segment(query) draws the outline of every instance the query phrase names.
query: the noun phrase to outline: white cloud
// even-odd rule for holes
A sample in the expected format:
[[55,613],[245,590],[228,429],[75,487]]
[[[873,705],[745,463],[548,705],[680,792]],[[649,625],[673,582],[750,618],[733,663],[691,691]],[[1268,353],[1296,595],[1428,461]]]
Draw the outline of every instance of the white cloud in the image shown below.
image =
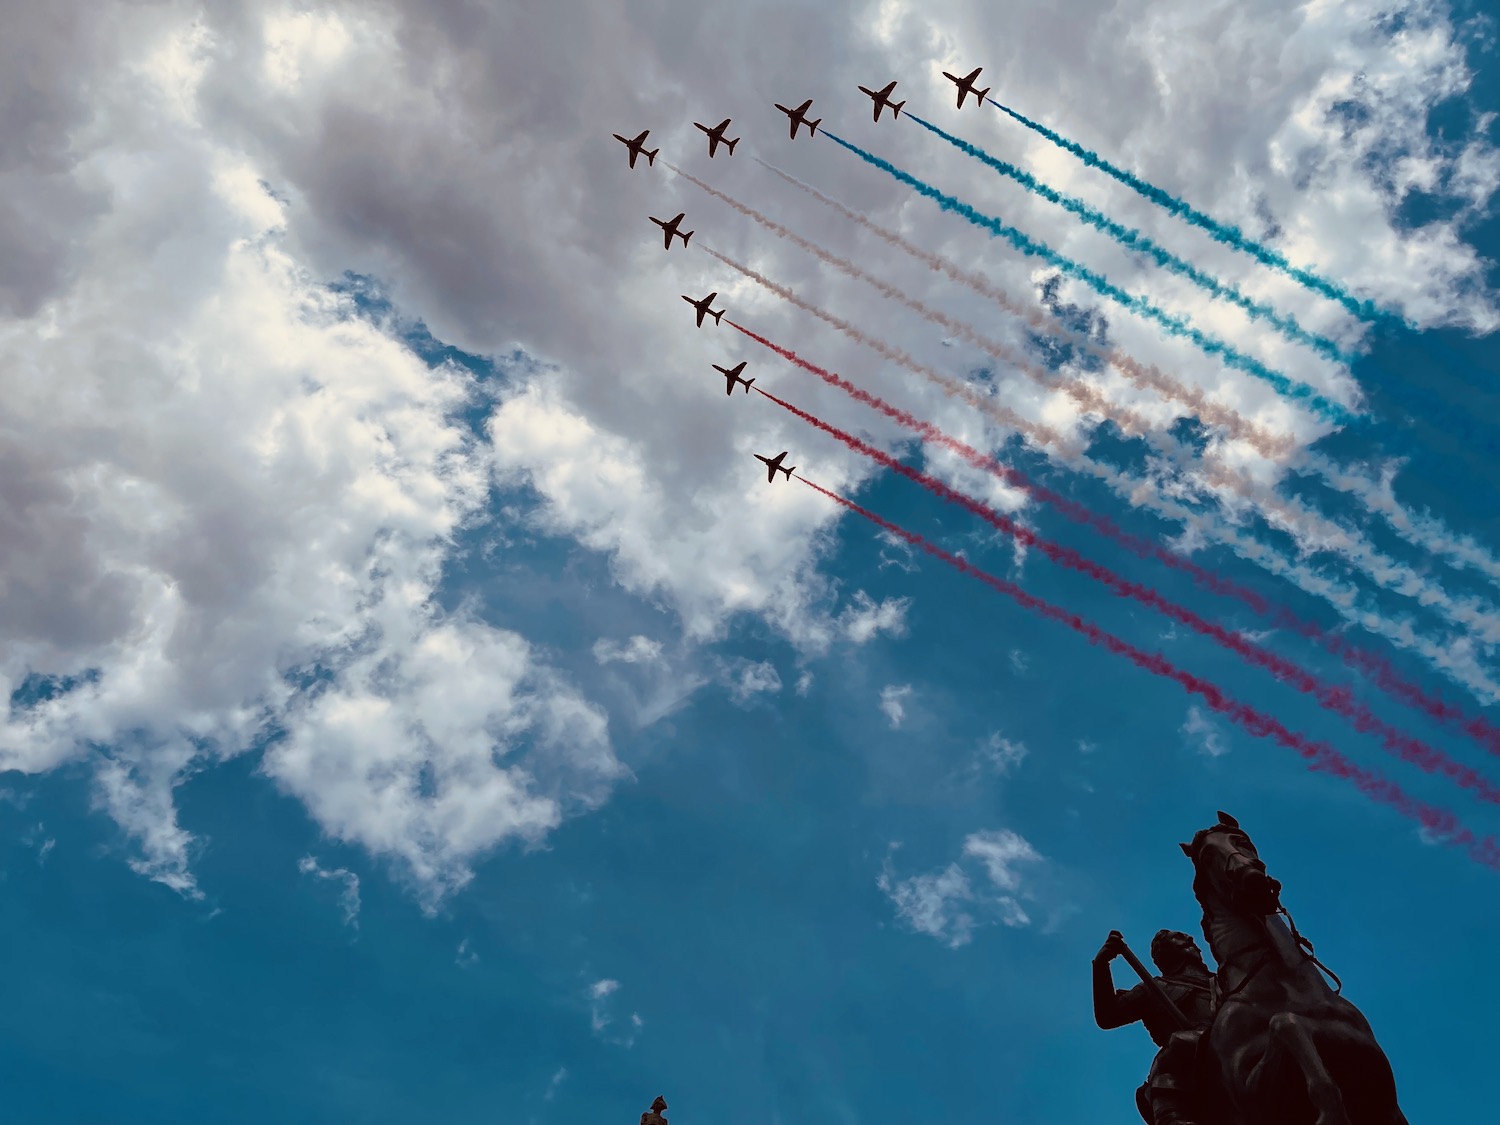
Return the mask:
[[1211,757],[1217,757],[1228,753],[1231,748],[1219,728],[1202,708],[1193,703],[1189,708],[1186,718],[1180,730],[1185,739],[1201,754]]
[[[398,862],[428,904],[467,881],[471,859],[507,839],[537,840],[569,810],[596,803],[619,774],[602,713],[539,659],[524,638],[432,603],[450,538],[484,512],[490,461],[452,416],[467,403],[473,381],[457,367],[430,368],[387,332],[353,317],[353,303],[315,282],[282,236],[287,210],[260,185],[264,167],[210,135],[177,86],[170,105],[162,81],[192,78],[183,69],[112,71],[97,75],[101,122],[85,137],[90,181],[109,191],[113,209],[75,234],[79,267],[33,322],[0,322],[0,380],[12,424],[1,439],[0,523],[27,529],[0,538],[0,689],[11,691],[31,674],[73,678],[76,687],[0,721],[0,764],[34,773],[80,757],[92,762],[97,803],[137,841],[136,870],[193,895],[192,838],[177,822],[173,791],[189,771],[245,750],[276,729],[263,770],[302,801],[328,834]],[[291,674],[317,666],[328,682],[299,689]]]
[[905,717],[905,701],[911,697],[913,690],[911,685],[888,685],[881,689],[879,707],[886,717],[892,729],[899,729]]
[[467,969],[478,963],[480,959],[478,954],[470,949],[470,939],[466,937],[460,941],[456,951],[455,962],[460,968]]
[[340,883],[339,903],[345,925],[357,930],[359,926],[359,916],[361,903],[359,890],[360,882],[356,874],[344,868],[323,869],[314,857],[310,855],[301,858],[298,863],[298,870],[305,875],[311,875],[319,880]]
[[782,682],[774,665],[767,661],[755,662],[741,660],[725,663],[723,674],[732,700],[741,707],[757,695],[778,693],[782,688]]
[[593,653],[598,663],[652,664],[662,661],[663,649],[661,643],[641,635],[634,635],[626,642],[617,642],[602,638],[594,644]]
[[1028,842],[1012,830],[1000,829],[974,833],[967,837],[964,844],[963,855],[980,859],[991,882],[999,889],[1014,892],[1020,888],[1020,877],[1014,868],[1016,864],[1041,858]]
[[[616,1021],[609,1009],[609,999],[620,989],[620,983],[612,979],[600,979],[588,987],[591,1027],[594,1033],[601,1036]],[[632,1012],[628,1020],[629,1030],[615,1035],[610,1041],[625,1047],[632,1046],[645,1023],[638,1013]]]
[[[978,890],[961,863],[951,863],[942,869],[901,879],[895,879],[889,853],[876,883],[894,903],[898,914],[914,931],[935,937],[954,949],[970,942],[975,930],[993,921],[1010,928],[1026,927],[1032,921],[1020,900],[1036,898],[1036,891],[1023,881],[1020,866],[1037,867],[1045,860],[1021,835],[1007,829],[976,831],[965,838],[960,860],[977,862],[987,885]],[[900,846],[893,843],[891,853]]]
[[982,761],[991,771],[999,775],[1004,775],[1013,771],[1028,754],[1027,747],[1022,743],[1007,739],[998,732],[992,732],[979,749],[979,754]]
[[[752,395],[726,403],[707,366],[732,354],[767,361],[726,327],[690,330],[678,293],[711,289],[768,335],[802,344],[801,319],[693,251],[662,255],[643,216],[675,200],[715,243],[887,334],[921,361],[958,375],[988,365],[848,279],[832,276],[657,169],[626,170],[619,146],[600,137],[595,106],[657,126],[668,156],[717,177],[689,123],[698,90],[764,106],[763,89],[810,76],[819,105],[841,106],[870,71],[904,74],[902,92],[935,105],[951,96],[939,69],[982,41],[1012,103],[1252,233],[1276,223],[1278,246],[1422,322],[1491,330],[1500,319],[1463,225],[1489,205],[1500,169],[1484,130],[1440,144],[1424,132],[1429,107],[1464,93],[1473,77],[1447,11],[1433,1],[1324,3],[1158,0],[1124,9],[1098,1],[1060,24],[1047,6],[1005,11],[955,0],[882,0],[876,35],[851,36],[871,5],[839,0],[808,11],[790,43],[753,7],[709,6],[694,20],[636,0],[595,13],[584,33],[562,8],[439,10],[406,1],[305,12],[279,2],[89,6],[63,0],[7,21],[6,44],[29,64],[0,68],[4,151],[21,154],[0,175],[0,383],[10,423],[0,445],[0,690],[37,673],[98,678],[0,724],[0,766],[36,773],[80,757],[92,762],[98,803],[137,841],[136,869],[190,894],[192,839],[176,820],[173,791],[186,775],[281,730],[264,768],[334,836],[396,862],[431,900],[462,886],[476,857],[507,841],[538,842],[568,811],[593,807],[620,775],[603,713],[520,636],[432,606],[452,536],[483,513],[491,480],[534,487],[541,507],[518,518],[606,555],[619,585],[676,613],[690,642],[721,637],[735,614],[758,614],[809,654],[899,630],[894,602],[832,614],[833,586],[822,571],[837,513],[795,481],[768,488],[750,453],[788,447],[803,472],[838,490],[857,486],[871,467]],[[1350,381],[929,138],[861,123],[860,139],[994,207],[1050,244],[1335,394]],[[994,143],[1042,177],[1343,341],[1362,331],[1343,316],[991,112]],[[791,169],[1031,300],[1035,265],[816,142],[786,156]],[[519,345],[551,366],[507,384],[480,444],[451,419],[475,388],[462,370],[428,367],[317,282],[348,269],[379,274],[403,310],[458,347],[503,356]],[[1134,354],[1306,443],[1325,432],[1273,394],[1110,307],[1110,334]],[[1005,435],[851,343],[818,337],[809,354],[987,449]],[[842,253],[865,249],[863,235],[766,179],[737,186]],[[883,276],[988,327],[994,310],[908,261],[881,259]],[[994,394],[1026,418],[1075,427],[1076,405],[1021,380],[999,380]],[[1425,183],[1460,201],[1459,214],[1411,231],[1397,220],[1404,195]],[[810,379],[795,384],[797,404],[835,417],[848,400]],[[1109,379],[1100,391],[1167,424],[1176,414]],[[321,662],[331,682],[305,689],[287,677]],[[914,565],[909,549],[881,544],[882,564]],[[556,98],[551,77],[567,69],[575,96]],[[988,481],[995,504],[1020,504]],[[1070,282],[1061,298],[1093,300]]]
[[555,1096],[557,1089],[567,1077],[569,1072],[566,1067],[559,1067],[550,1079],[546,1090],[543,1097],[544,1101],[551,1101]]
[[945,942],[951,948],[958,948],[971,940],[974,923],[973,917],[963,904],[972,900],[974,896],[966,874],[956,865],[952,864],[940,871],[899,880],[893,878],[889,870],[882,871],[876,883],[895,905],[898,915],[916,932],[927,934]]
[[894,637],[904,636],[906,631],[905,615],[911,604],[910,597],[898,597],[888,598],[878,603],[865,591],[859,590],[854,594],[852,606],[841,616],[840,621],[846,636],[856,644],[866,643],[882,632]]
[[795,688],[795,693],[800,697],[806,697],[808,694],[814,681],[814,675],[809,671],[803,671],[799,676]]

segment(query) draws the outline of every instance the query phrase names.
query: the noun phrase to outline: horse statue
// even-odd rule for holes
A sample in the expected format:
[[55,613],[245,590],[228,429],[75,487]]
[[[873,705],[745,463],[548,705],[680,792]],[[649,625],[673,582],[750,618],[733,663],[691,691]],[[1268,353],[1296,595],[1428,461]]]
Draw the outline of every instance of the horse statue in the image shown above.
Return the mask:
[[[1202,930],[1217,963],[1215,1013],[1201,1047],[1200,1062],[1208,1082],[1217,1087],[1230,1119],[1245,1125],[1409,1125],[1398,1105],[1393,1070],[1361,1011],[1340,995],[1341,982],[1315,958],[1311,943],[1301,936],[1280,900],[1281,884],[1269,875],[1250,838],[1233,817],[1219,811],[1217,824],[1196,833],[1191,842],[1179,845],[1195,867],[1194,893],[1203,911]],[[1321,974],[1326,972],[1340,988],[1330,987]]]

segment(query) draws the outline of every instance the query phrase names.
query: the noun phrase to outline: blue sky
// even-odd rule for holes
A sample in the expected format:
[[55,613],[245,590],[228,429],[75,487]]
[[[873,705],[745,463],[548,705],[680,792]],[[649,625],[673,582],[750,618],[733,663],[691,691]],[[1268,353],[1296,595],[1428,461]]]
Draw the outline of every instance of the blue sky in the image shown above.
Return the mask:
[[[541,13],[406,5],[311,12],[247,1],[115,8],[96,24],[66,15],[19,29],[37,69],[11,81],[31,161],[6,172],[17,210],[1,219],[0,382],[15,415],[0,439],[0,668],[12,702],[0,736],[0,884],[13,973],[0,1030],[7,1121],[631,1122],[661,1093],[673,1122],[1128,1122],[1152,1049],[1142,1028],[1100,1032],[1091,1019],[1088,959],[1116,927],[1142,956],[1158,927],[1199,931],[1182,841],[1226,809],[1253,834],[1298,923],[1377,1030],[1412,1120],[1478,1115],[1500,991],[1485,976],[1498,873],[1191,697],[786,481],[769,488],[751,453],[783,449],[806,476],[1204,679],[1490,835],[1500,813],[1218,646],[991,529],[749,394],[726,400],[710,364],[747,360],[756,385],[867,439],[1064,545],[1354,692],[1378,717],[1495,780],[1500,764],[1473,741],[1395,700],[1320,647],[984,477],[723,326],[694,331],[677,295],[718,289],[728,314],[1093,510],[1381,656],[1405,680],[1495,721],[1496,581],[1404,539],[1356,490],[1287,468],[1308,447],[1393,492],[1395,508],[1500,555],[1490,490],[1496,295],[1494,18],[1483,6],[1242,10],[1171,3],[1008,16],[971,3],[601,7],[584,29]],[[1114,345],[1293,442],[1285,462],[1266,458],[1100,368],[1063,367],[1064,385],[1092,378],[1106,422],[655,167],[630,170],[610,134],[649,126],[666,159],[1039,365],[1059,355],[1008,317],[755,166],[759,155],[1035,308],[1082,315]],[[813,96],[827,127],[1037,239],[1370,416],[1340,429],[984,235],[822,139],[790,141],[769,103]],[[855,87],[891,77],[919,113],[1358,352],[1347,371],[1277,338],[906,122],[873,124]],[[941,71],[983,65],[1005,102],[1408,318],[1410,326],[1366,325],[1181,223],[987,107],[956,109]],[[684,210],[695,237],[1038,426],[1069,435],[1089,461],[1156,484],[1162,503],[1128,497],[697,251],[663,251],[645,217]],[[729,115],[745,146],[709,162],[692,121]],[[1133,410],[1149,418],[1153,445],[1118,428]],[[1266,486],[1249,501],[1224,482],[1240,471]],[[1166,434],[1199,459],[1171,464]],[[577,98],[555,96],[567,62]]]

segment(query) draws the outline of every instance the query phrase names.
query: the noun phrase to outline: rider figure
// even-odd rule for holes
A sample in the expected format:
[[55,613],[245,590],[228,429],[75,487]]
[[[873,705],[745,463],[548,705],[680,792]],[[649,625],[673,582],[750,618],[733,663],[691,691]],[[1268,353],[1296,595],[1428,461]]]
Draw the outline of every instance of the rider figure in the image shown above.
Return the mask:
[[1195,1060],[1198,1042],[1212,1021],[1211,975],[1194,940],[1186,934],[1162,929],[1152,939],[1149,955],[1162,974],[1154,979],[1194,1029],[1185,1032],[1143,982],[1127,990],[1115,990],[1109,963],[1127,950],[1122,934],[1112,930],[1093,961],[1094,1016],[1099,1027],[1106,1030],[1141,1021],[1160,1050],[1152,1063],[1146,1082],[1137,1090],[1137,1106],[1148,1125],[1198,1125],[1194,1111]]

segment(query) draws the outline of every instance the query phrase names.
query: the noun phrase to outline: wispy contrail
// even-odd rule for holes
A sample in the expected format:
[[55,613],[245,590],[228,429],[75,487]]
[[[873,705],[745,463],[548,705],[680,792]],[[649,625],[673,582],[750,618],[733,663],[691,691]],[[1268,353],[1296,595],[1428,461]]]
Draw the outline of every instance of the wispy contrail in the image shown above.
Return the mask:
[[1019,302],[983,275],[964,269],[944,257],[924,249],[759,157],[753,158],[768,170],[925,265],[997,304],[1001,308],[1024,321],[1039,334],[1067,340],[1070,345],[1115,368],[1132,385],[1182,404],[1205,424],[1223,429],[1231,437],[1245,442],[1269,460],[1282,460],[1294,450],[1297,441],[1292,436],[1274,434],[1244,418],[1230,407],[1209,400],[1202,388],[1171,378],[1152,365],[1143,364],[1118,349],[1105,348],[1084,333],[1073,330],[1035,306]]
[[1041,333],[1065,339],[1074,347],[1115,368],[1130,384],[1184,405],[1202,421],[1249,445],[1268,460],[1284,463],[1293,470],[1321,477],[1327,484],[1358,499],[1368,510],[1383,517],[1396,533],[1412,545],[1446,558],[1456,566],[1472,568],[1500,583],[1500,560],[1469,537],[1455,534],[1434,517],[1414,513],[1396,501],[1387,486],[1340,465],[1325,455],[1306,450],[1292,457],[1297,441],[1290,435],[1276,435],[1248,421],[1231,408],[1209,400],[1202,388],[1174,379],[1116,349],[1107,349],[1083,333],[1073,330],[1031,305],[1022,305],[983,275],[968,271],[945,258],[924,249],[765,160],[754,157],[766,169],[935,271],[991,300]]
[[1317,643],[1376,684],[1387,693],[1440,722],[1465,732],[1493,754],[1500,755],[1500,728],[1481,717],[1467,715],[1464,711],[1401,677],[1384,657],[1358,648],[1341,637],[1303,619],[1251,589],[1238,584],[1161,546],[1157,541],[1129,534],[1108,518],[1041,485],[1014,468],[952,436],[796,353],[732,320],[728,325],[800,368],[912,431],[925,441],[955,453],[968,464],[1034,496],[1069,519],[1094,530],[1145,559],[1153,560],[1188,575],[1197,585],[1214,593],[1234,597],[1273,624]]
[[1357,416],[1347,408],[1329,400],[1304,383],[1293,380],[1256,359],[1207,334],[1140,297],[1129,294],[1100,275],[1017,230],[921,180],[826,130],[819,133],[937,203],[940,207],[1005,240],[1029,256],[1038,257],[1091,286],[1097,292],[1164,329],[1171,336],[1190,340],[1206,353],[1220,359],[1226,365],[1265,381],[1290,401],[1307,405],[1324,419],[1345,425]]
[[1288,339],[1308,347],[1329,360],[1348,366],[1357,358],[1332,340],[1304,329],[1294,317],[1280,313],[1269,305],[1249,298],[1232,285],[1227,284],[1162,247],[1142,232],[1114,221],[1082,201],[1059,192],[1014,165],[995,157],[980,147],[949,133],[916,115],[908,113],[907,118],[948,142],[961,151],[1019,184],[1029,192],[1063,208],[1132,251],[1143,254],[1164,270],[1187,278],[1211,295],[1243,310],[1251,319],[1272,325]]
[[1059,565],[1086,575],[1120,596],[1139,602],[1206,637],[1303,694],[1311,696],[1322,707],[1348,720],[1358,732],[1376,735],[1387,750],[1426,772],[1441,774],[1486,802],[1500,804],[1500,789],[1467,766],[1378,718],[1369,708],[1355,700],[1350,689],[1325,683],[1298,665],[1172,601],[1145,584],[1129,581],[1071,548],[1056,543],[892,455],[757,386],[758,393],[842,444],[922,486],[934,495],[956,505],[1029,548],[1034,548]]
[[1388,483],[1379,483],[1339,465],[1323,454],[1308,451],[1290,464],[1293,469],[1320,477],[1333,487],[1357,498],[1370,510],[1382,516],[1397,534],[1411,544],[1447,559],[1455,566],[1474,569],[1492,581],[1500,582],[1500,559],[1469,536],[1456,534],[1435,517],[1412,512],[1395,499]]
[[941,560],[1044,617],[1064,625],[1083,635],[1088,641],[1125,658],[1146,671],[1171,680],[1255,737],[1268,737],[1299,754],[1314,772],[1325,772],[1349,781],[1375,800],[1388,805],[1442,837],[1444,843],[1463,848],[1472,860],[1490,868],[1500,870],[1500,843],[1492,837],[1478,838],[1451,811],[1416,800],[1378,772],[1358,766],[1326,742],[1316,742],[1292,731],[1271,716],[1233,698],[1210,681],[1179,669],[1159,653],[1150,653],[1119,638],[1077,615],[1029,594],[1020,587],[983,570],[926,539],[797,474],[797,479],[840,505],[860,515],[883,530]]
[[866,333],[857,327],[797,295],[793,290],[781,285],[706,245],[699,244],[705,252],[786,301],[818,318],[888,360],[922,376],[949,395],[972,406],[999,424],[1023,435],[1039,445],[1059,450],[1073,450],[1077,444],[1044,424],[1031,421],[1005,406],[986,391],[942,373],[895,347]]
[[1028,359],[1003,343],[981,334],[966,323],[926,304],[848,260],[807,239],[732,196],[669,164],[668,168],[780,237],[786,239],[847,276],[870,285],[884,296],[901,304],[953,335],[963,339],[1048,390],[1060,390],[1074,400],[1082,411],[1096,413],[1113,421],[1127,434],[1149,439],[1160,429],[1140,414],[1112,401],[1096,387],[1080,379],[1069,379]]
[[1391,619],[1377,610],[1363,607],[1359,590],[1281,555],[1280,551],[1234,529],[1224,519],[1213,514],[1190,510],[1166,495],[1156,481],[1132,476],[1083,457],[1058,457],[1062,463],[1073,470],[1097,478],[1126,503],[1149,510],[1184,527],[1190,537],[1229,547],[1235,554],[1288,581],[1310,595],[1326,601],[1346,622],[1386,639],[1398,647],[1418,653],[1430,666],[1465,688],[1484,704],[1500,703],[1500,684],[1482,669],[1472,653],[1472,641],[1460,638],[1431,639],[1419,633],[1409,619]]
[[[691,175],[673,168],[678,174],[777,235],[789,241],[848,276],[860,280],[952,334],[968,342],[1045,389],[1063,391],[1086,413],[1095,413],[1114,422],[1126,435],[1142,438],[1184,469],[1194,470],[1212,487],[1255,505],[1272,523],[1297,538],[1301,546],[1331,551],[1382,586],[1436,610],[1449,620],[1473,631],[1485,641],[1500,640],[1500,614],[1476,599],[1450,595],[1442,586],[1375,549],[1365,537],[1315,513],[1298,500],[1288,498],[1211,458],[1200,459],[1180,440],[1139,413],[1114,401],[1091,382],[1064,379],[993,339],[798,234],[741,201]],[[705,247],[727,264],[746,272],[739,264]]]
[[1359,607],[1359,593],[1350,586],[1331,580],[1305,564],[1285,559],[1277,550],[1230,527],[1224,519],[1192,510],[1162,495],[1154,482],[1133,477],[1086,457],[1076,443],[1065,439],[1045,426],[1024,419],[974,387],[939,372],[756,272],[706,245],[703,250],[757,284],[840,331],[863,346],[925,378],[949,394],[975,407],[1003,426],[1018,431],[1066,467],[1101,480],[1127,504],[1148,509],[1183,526],[1205,540],[1221,543],[1242,557],[1293,583],[1305,592],[1328,602],[1345,620],[1422,656],[1429,664],[1475,694],[1483,703],[1500,702],[1500,685],[1483,673],[1472,659],[1462,659],[1454,642],[1436,643],[1417,633],[1409,621],[1395,621]]
[[1238,227],[1215,220],[1178,197],[1109,162],[1091,151],[992,99],[986,99],[993,105],[1023,125],[1081,159],[1085,165],[1096,168],[1190,224],[1205,231],[1217,241],[1246,253],[1261,263],[1297,281],[1306,288],[1338,303],[1351,313],[1369,321],[1385,315],[1373,302],[1356,298],[1343,286],[1321,277],[1309,270],[1294,266],[1279,252],[1247,237]]

